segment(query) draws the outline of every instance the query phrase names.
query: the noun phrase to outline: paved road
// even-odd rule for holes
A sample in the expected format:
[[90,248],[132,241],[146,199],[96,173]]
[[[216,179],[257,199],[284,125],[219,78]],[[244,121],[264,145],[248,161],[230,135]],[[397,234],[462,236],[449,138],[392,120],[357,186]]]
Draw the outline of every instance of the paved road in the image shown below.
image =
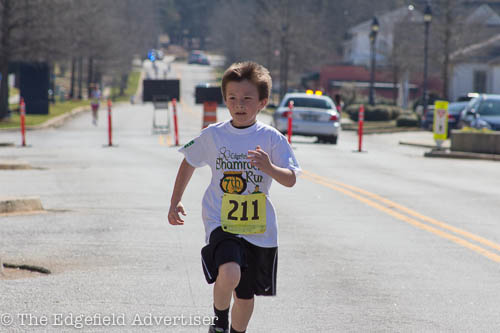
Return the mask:
[[[428,139],[429,133],[405,133],[366,136],[364,153],[355,153],[356,139],[353,132],[342,132],[337,146],[312,143],[312,138],[294,137],[293,148],[305,172],[294,188],[288,189],[275,184],[271,192],[280,222],[280,257],[278,273],[278,298],[259,298],[249,332],[440,331],[498,331],[500,327],[500,231],[499,227],[500,169],[496,162],[429,159],[422,157],[425,149],[398,145],[398,141],[410,138]],[[89,113],[80,115],[62,128],[28,132],[29,148],[0,148],[0,159],[23,159],[42,169],[0,172],[0,195],[39,195],[48,213],[41,215],[0,217],[0,253],[6,262],[38,264],[53,270],[51,276],[13,280],[0,280],[0,314],[31,313],[35,319],[48,315],[49,325],[24,326],[16,316],[12,327],[0,326],[0,331],[33,329],[52,331],[61,330],[61,326],[53,326],[53,314],[123,315],[128,326],[86,326],[84,331],[101,332],[106,331],[135,332],[140,331],[205,332],[207,327],[130,326],[137,316],[183,316],[211,314],[211,287],[206,284],[201,271],[199,254],[204,235],[201,219],[201,197],[211,175],[207,167],[196,171],[183,199],[188,212],[186,226],[173,228],[166,221],[169,198],[181,156],[171,144],[171,135],[151,135],[152,105],[116,105],[113,116],[116,148],[106,148],[105,114],[101,112],[99,127],[92,127]],[[201,108],[193,104],[192,92],[195,84],[213,79],[209,67],[173,63],[169,76],[180,77],[182,100],[179,106],[180,142],[184,143],[199,132],[201,125]],[[17,141],[17,133],[0,132],[0,141]],[[219,119],[227,119],[227,110],[220,108]],[[261,114],[262,122],[270,118]]]

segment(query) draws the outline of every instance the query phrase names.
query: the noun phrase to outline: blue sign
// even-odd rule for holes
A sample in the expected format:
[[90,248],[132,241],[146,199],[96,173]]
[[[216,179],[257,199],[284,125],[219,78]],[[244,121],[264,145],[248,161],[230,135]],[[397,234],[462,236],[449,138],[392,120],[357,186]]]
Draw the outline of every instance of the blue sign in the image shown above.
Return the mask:
[[150,50],[148,53],[148,57],[153,63],[156,59],[156,51],[154,50]]

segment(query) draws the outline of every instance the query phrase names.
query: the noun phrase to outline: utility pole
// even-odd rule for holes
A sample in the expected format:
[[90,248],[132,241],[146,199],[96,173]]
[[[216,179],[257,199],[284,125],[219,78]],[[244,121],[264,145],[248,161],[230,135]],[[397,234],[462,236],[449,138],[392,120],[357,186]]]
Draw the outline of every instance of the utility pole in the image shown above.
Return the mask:
[[428,47],[429,27],[432,20],[432,12],[429,3],[427,3],[424,13],[425,33],[424,57],[424,71],[423,94],[423,98],[424,102],[423,109],[424,118],[427,112],[428,104],[427,78],[428,62]]

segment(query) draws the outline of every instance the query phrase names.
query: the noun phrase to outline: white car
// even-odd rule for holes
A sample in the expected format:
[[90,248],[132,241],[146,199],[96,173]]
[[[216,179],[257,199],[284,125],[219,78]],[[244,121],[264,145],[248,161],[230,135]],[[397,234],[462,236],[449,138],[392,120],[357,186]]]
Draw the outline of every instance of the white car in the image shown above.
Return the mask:
[[273,126],[282,133],[286,134],[288,129],[289,102],[293,100],[292,123],[292,135],[313,136],[318,137],[318,141],[330,142],[336,145],[340,130],[340,115],[336,109],[334,102],[331,97],[306,93],[287,93],[273,115]]

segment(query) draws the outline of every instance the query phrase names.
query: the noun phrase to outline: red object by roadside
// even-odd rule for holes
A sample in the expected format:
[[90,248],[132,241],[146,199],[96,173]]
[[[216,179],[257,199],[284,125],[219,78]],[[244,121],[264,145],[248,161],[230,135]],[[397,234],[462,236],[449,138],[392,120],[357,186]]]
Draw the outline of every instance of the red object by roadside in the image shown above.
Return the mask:
[[178,134],[178,130],[177,113],[176,104],[177,102],[175,98],[172,100],[173,110],[174,129],[175,141],[175,145],[177,146],[179,145]]
[[22,142],[22,146],[26,146],[26,138],[25,117],[26,112],[25,109],[25,104],[24,99],[25,98],[21,97],[20,102],[20,118],[21,126]]
[[287,128],[288,143],[291,144],[292,129],[293,119],[292,117],[293,111],[294,102],[290,100],[289,105],[289,110],[287,115],[288,121],[288,130]]
[[358,121],[358,136],[359,140],[358,145],[358,151],[361,152],[362,152],[362,142],[363,132],[364,114],[364,105],[361,105],[359,110]]
[[112,103],[110,99],[109,98],[107,102],[108,108],[108,141],[109,141],[108,145],[111,146],[112,146],[112,118],[111,114],[112,112]]

